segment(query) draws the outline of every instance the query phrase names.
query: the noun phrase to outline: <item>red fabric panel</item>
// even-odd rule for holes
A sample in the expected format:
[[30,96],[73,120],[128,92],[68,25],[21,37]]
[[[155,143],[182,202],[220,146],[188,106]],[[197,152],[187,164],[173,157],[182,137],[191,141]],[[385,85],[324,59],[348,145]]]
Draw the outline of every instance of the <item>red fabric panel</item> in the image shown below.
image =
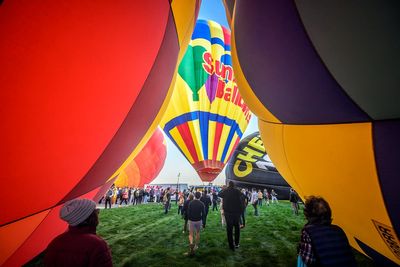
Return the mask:
[[172,13],[169,14],[164,37],[158,55],[143,87],[135,103],[127,115],[124,121],[106,149],[96,163],[83,179],[79,183],[62,201],[65,201],[83,194],[94,188],[103,184],[105,179],[108,179],[123,163],[141,140],[157,116],[162,105],[167,95],[169,87],[171,83],[174,72],[179,51],[179,46],[176,34],[176,30]]
[[[99,157],[121,125],[139,94],[157,55],[160,45],[163,40],[169,13],[169,2],[161,0],[156,3],[152,1],[99,2],[63,1],[43,1],[39,2],[27,1],[5,1],[0,7],[0,35],[3,39],[0,43],[0,82],[1,86],[0,95],[0,134],[2,183],[18,189],[18,193],[24,197],[14,205],[5,205],[0,214],[0,225],[48,208],[60,200],[82,179]],[[149,108],[143,108],[140,113],[144,120],[152,121],[155,116],[147,116],[147,110],[156,107],[150,104],[156,98],[165,99],[163,94],[154,93],[147,104]],[[14,190],[5,190],[0,196],[0,202],[4,203],[15,196]],[[142,136],[147,125],[135,134]],[[100,183],[109,177],[97,177]],[[168,84],[170,77],[163,82]]]
[[159,173],[164,165],[167,153],[166,148],[164,136],[160,129],[158,127],[145,146],[139,154],[135,158],[136,163],[140,170],[140,182],[138,186],[142,187],[146,184],[150,183]]
[[[47,216],[31,235],[16,251],[6,262],[3,267],[10,266],[21,266],[33,258],[47,248],[47,245],[57,236],[66,230],[68,225],[64,221],[59,218],[59,212],[62,206],[63,205],[59,205],[51,210]],[[84,198],[93,199],[102,187],[99,187],[92,191],[80,197],[80,198]]]
[[217,122],[216,124],[215,137],[214,141],[213,156],[212,158],[214,161],[217,160],[217,157],[219,145],[221,137],[222,130],[224,126],[224,124],[220,123]]
[[194,161],[194,162],[198,162],[199,161],[198,156],[196,151],[195,146],[193,142],[193,137],[189,127],[188,126],[187,122],[177,126],[177,128],[186,146]]

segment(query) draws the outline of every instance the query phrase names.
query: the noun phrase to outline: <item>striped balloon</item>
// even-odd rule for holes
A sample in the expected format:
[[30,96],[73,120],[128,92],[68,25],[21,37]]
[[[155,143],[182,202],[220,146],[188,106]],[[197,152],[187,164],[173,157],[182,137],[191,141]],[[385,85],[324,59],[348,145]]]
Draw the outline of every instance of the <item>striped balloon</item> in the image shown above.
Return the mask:
[[240,95],[235,81],[231,63],[230,46],[230,31],[213,21],[199,20],[196,24],[191,42],[179,66],[176,83],[170,103],[160,125],[165,132],[196,170],[203,181],[211,182],[222,170],[237,145],[245,130],[251,117],[251,113]]
[[232,21],[232,52],[233,64],[242,95],[259,119],[260,133],[270,157],[287,182],[302,196],[316,194],[323,196],[331,205],[333,212],[333,222],[343,227],[352,246],[373,258],[378,266],[397,266],[400,262],[400,242],[398,238],[400,233],[399,161],[400,139],[400,34],[400,4],[396,1],[341,1],[261,0],[255,1],[231,0],[224,3]]

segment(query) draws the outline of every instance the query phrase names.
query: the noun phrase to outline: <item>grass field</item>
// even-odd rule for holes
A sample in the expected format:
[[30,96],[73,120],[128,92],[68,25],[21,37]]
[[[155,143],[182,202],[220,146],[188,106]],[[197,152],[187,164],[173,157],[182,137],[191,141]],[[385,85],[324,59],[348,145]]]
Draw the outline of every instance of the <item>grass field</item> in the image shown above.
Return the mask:
[[[112,249],[113,262],[115,266],[244,266],[296,266],[296,249],[301,229],[305,222],[303,215],[296,216],[292,214],[289,202],[282,201],[277,205],[263,206],[258,217],[253,217],[253,207],[248,205],[247,212],[246,226],[241,232],[240,248],[233,252],[228,249],[225,227],[221,227],[220,213],[210,211],[207,221],[207,227],[201,233],[201,239],[199,248],[194,256],[183,255],[188,251],[188,234],[182,234],[183,220],[177,213],[177,206],[173,202],[170,214],[164,215],[162,206],[158,204],[151,204],[103,210],[100,213],[100,224],[98,228],[98,234],[106,240]],[[370,260],[359,253],[355,252],[359,266],[373,266]]]

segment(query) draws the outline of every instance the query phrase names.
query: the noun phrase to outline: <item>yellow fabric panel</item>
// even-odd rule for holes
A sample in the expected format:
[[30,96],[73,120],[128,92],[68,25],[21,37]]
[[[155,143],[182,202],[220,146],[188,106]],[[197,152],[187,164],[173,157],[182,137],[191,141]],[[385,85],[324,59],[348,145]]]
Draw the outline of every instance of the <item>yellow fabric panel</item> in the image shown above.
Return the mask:
[[252,90],[246,79],[242,70],[240,64],[237,53],[235,44],[234,27],[233,28],[234,23],[232,23],[232,31],[231,35],[232,49],[232,65],[234,70],[236,81],[238,85],[241,95],[251,110],[258,118],[262,120],[277,123],[281,122],[268,110],[265,107],[257,97]]
[[173,14],[179,41],[180,46],[180,50],[178,58],[178,63],[182,59],[190,40],[194,27],[196,19],[195,14],[196,5],[199,3],[195,0],[172,0],[171,6]]
[[192,47],[197,46],[202,46],[204,47],[209,51],[211,47],[211,45],[210,41],[202,38],[198,38],[194,40],[192,40],[191,39],[190,44]]
[[200,129],[199,120],[192,120],[194,121],[189,121],[188,124],[191,134],[192,138],[196,151],[199,161],[204,160],[202,146],[202,139],[200,133]]
[[234,148],[235,142],[238,137],[239,136],[235,133],[233,136],[228,149],[224,162],[225,163],[230,159],[228,158]]
[[371,123],[355,123],[351,124],[321,125],[283,125],[283,135],[284,149],[294,178],[301,186],[306,195],[320,195],[328,201],[332,209],[333,215],[333,223],[340,225],[345,231],[352,245],[356,243],[352,237],[356,237],[380,253],[395,261],[394,256],[378,233],[372,220],[388,225],[392,228],[381,193],[376,170],[373,147]]
[[231,127],[227,126],[228,125],[223,125],[222,131],[221,133],[220,144],[218,148],[217,160],[220,160],[221,162],[222,155],[225,145],[227,142],[231,142],[233,140],[227,140]]
[[213,157],[214,142],[215,138],[216,122],[212,121],[209,121],[208,141],[208,159],[212,159]]
[[209,20],[208,23],[208,24],[210,28],[210,33],[212,37],[220,38],[220,39],[224,40],[224,35],[221,27],[220,24],[217,23],[213,21]]
[[186,146],[185,142],[183,141],[182,137],[177,129],[178,128],[173,128],[170,132],[170,133],[172,137],[175,141],[178,146],[182,151],[183,153],[192,165],[194,162],[194,161],[187,147]]
[[34,215],[10,224],[4,226],[0,228],[0,266],[19,248],[49,213],[50,210],[47,210]]
[[258,124],[262,140],[267,153],[279,172],[290,185],[298,192],[299,196],[303,199],[304,191],[300,185],[294,178],[289,166],[286,156],[283,143],[283,125],[281,124],[270,123],[263,121],[259,119]]

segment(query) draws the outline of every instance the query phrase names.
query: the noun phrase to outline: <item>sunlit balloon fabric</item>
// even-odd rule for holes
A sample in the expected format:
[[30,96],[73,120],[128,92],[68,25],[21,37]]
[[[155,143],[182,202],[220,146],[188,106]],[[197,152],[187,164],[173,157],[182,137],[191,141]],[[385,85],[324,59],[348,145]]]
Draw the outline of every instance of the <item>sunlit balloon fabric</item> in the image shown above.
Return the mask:
[[270,159],[266,151],[258,131],[247,136],[240,141],[227,165],[225,169],[226,179],[227,183],[232,180],[237,186],[249,188],[255,187],[260,188],[267,188],[269,191],[273,188],[280,198],[287,199],[289,198],[289,185],[279,173]]
[[[133,157],[137,148],[144,144],[157,126],[170,95],[169,87],[172,82],[179,57],[183,55],[195,24],[199,1],[176,0],[99,2],[95,1],[18,1],[0,1],[0,114],[1,158],[0,165],[2,186],[5,190],[0,195],[1,208],[0,217],[0,265],[19,266],[44,249],[49,241],[65,227],[58,218],[56,210],[67,200],[89,194],[92,198],[123,164],[128,157]],[[39,237],[40,242],[32,242],[34,236]]]
[[400,6],[398,2],[314,1],[265,0],[249,1],[238,0],[233,9],[234,1],[226,1],[227,12],[234,11],[232,25],[232,55],[235,75],[243,97],[259,119],[259,126],[265,146],[272,160],[286,180],[303,196],[313,194],[321,195],[327,199],[333,209],[333,222],[342,226],[345,230],[353,247],[369,255],[381,266],[400,265],[400,193],[400,166],[399,162],[400,140]]
[[128,165],[120,173],[114,184],[118,187],[142,187],[146,184],[150,183],[159,173],[164,165],[166,157],[167,149],[166,141],[162,132],[158,127],[146,144],[142,149]]
[[238,91],[231,65],[230,44],[230,31],[213,21],[198,20],[190,44],[180,64],[173,94],[165,115],[160,125],[167,134],[196,170],[203,181],[211,182],[222,170],[240,139],[248,124],[251,115],[247,106],[243,101]]

